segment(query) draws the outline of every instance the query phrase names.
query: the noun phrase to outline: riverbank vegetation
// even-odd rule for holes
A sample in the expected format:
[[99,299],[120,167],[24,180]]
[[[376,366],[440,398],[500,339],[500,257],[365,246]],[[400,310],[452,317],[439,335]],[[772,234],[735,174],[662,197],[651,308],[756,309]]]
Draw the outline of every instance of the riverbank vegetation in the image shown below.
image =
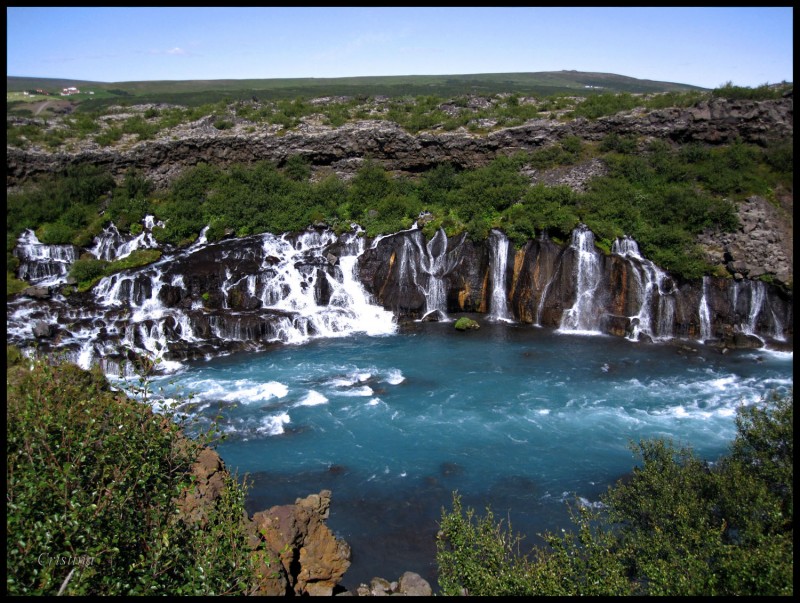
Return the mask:
[[28,360],[14,348],[7,349],[7,595],[195,595],[248,594],[255,565],[241,520],[244,514],[245,488],[229,476],[218,501],[200,522],[181,514],[181,497],[197,488],[191,468],[201,448],[218,438],[213,430],[200,434],[197,439],[186,439],[181,431],[189,425],[168,407],[159,415],[150,409],[144,380],[131,384],[144,401],[136,401],[111,388],[97,368],[89,373],[72,364]]
[[545,534],[546,546],[522,552],[521,538],[487,509],[485,516],[463,507],[459,495],[455,492],[451,510],[443,509],[437,544],[438,581],[443,595],[502,596],[517,595],[596,596],[642,595],[661,596],[793,596],[793,398],[791,394],[739,409],[736,420],[737,435],[729,454],[712,463],[697,457],[692,451],[661,440],[644,441],[632,446],[638,462],[630,478],[611,487],[602,499],[603,507],[592,509],[577,504],[573,509],[574,530]]

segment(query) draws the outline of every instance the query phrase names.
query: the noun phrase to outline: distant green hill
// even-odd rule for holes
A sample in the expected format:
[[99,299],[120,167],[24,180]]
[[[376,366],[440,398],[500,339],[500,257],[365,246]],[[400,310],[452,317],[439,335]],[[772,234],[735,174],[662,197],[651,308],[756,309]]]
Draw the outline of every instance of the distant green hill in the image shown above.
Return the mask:
[[706,89],[685,84],[640,79],[613,74],[572,71],[551,72],[445,75],[375,76],[369,77],[261,79],[243,80],[195,80],[173,81],[105,82],[7,76],[7,92],[40,88],[55,93],[68,86],[91,89],[97,92],[109,93],[86,102],[99,103],[109,102],[107,97],[133,97],[139,102],[164,102],[193,105],[225,99],[245,99],[254,96],[267,99],[340,95],[345,96],[378,96],[430,95],[449,97],[465,94],[521,93],[542,96],[565,93],[583,95],[605,92],[622,92],[637,93],[701,91]]

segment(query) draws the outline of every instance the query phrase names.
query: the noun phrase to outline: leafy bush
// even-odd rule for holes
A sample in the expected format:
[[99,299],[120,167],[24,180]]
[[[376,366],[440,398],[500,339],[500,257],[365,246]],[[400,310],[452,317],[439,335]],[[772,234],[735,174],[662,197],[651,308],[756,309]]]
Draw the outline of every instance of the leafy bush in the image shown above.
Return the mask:
[[755,88],[751,87],[736,86],[729,81],[712,91],[712,96],[722,98],[733,100],[772,100],[781,98],[786,91],[791,89],[791,84],[784,83],[776,85],[763,84]]
[[13,271],[7,271],[7,296],[10,296],[20,292],[29,286],[27,282],[17,279]]
[[79,283],[88,283],[93,281],[102,277],[109,262],[105,260],[90,258],[82,258],[77,260],[71,265],[69,273],[70,277],[74,278]]
[[31,364],[18,356],[7,372],[7,595],[153,595],[246,594],[252,570],[249,547],[242,529],[244,491],[229,477],[220,500],[204,523],[187,522],[178,514],[177,499],[195,486],[190,468],[205,440],[193,441],[181,435],[181,426],[170,412],[163,416],[154,414],[146,403],[135,401],[111,390],[100,372],[86,372],[71,364],[53,366],[39,361]]
[[75,233],[74,228],[64,223],[57,222],[55,223],[45,223],[37,230],[37,237],[41,243],[51,245],[66,244],[70,243]]
[[736,417],[737,433],[729,454],[713,465],[696,457],[690,449],[677,449],[663,440],[644,441],[632,447],[640,462],[628,480],[619,482],[602,497],[603,510],[592,510],[580,507],[573,511],[574,531],[544,535],[548,547],[536,547],[527,554],[520,552],[520,537],[495,520],[490,508],[482,518],[471,509],[464,510],[456,492],[451,512],[443,509],[437,543],[437,561],[442,595],[503,595],[724,595],[793,595],[793,398],[791,394],[766,400],[766,404],[740,408]]

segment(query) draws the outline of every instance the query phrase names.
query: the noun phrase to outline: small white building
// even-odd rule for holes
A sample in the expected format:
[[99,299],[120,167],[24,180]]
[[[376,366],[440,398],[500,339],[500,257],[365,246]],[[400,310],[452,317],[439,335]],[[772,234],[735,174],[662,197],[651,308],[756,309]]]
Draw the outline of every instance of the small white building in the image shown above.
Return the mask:
[[76,94],[80,93],[80,90],[75,87],[67,87],[62,90],[61,95],[63,96],[67,96]]

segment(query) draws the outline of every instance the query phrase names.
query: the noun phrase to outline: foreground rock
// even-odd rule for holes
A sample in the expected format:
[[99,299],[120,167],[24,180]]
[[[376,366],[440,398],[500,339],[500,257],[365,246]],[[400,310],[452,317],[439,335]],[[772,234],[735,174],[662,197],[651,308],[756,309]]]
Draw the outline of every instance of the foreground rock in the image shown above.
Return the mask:
[[417,596],[432,596],[432,590],[429,583],[416,573],[412,572],[405,572],[398,581],[390,582],[382,578],[377,577],[372,579],[369,585],[365,584],[361,584],[357,589],[357,596],[381,596],[394,595]]
[[[242,522],[257,565],[257,579],[251,586],[251,594],[271,596],[304,595],[333,595],[350,564],[351,552],[348,544],[335,536],[325,524],[329,514],[331,495],[330,490],[323,490],[318,494],[312,494],[291,504],[275,506],[265,511],[255,513],[252,518],[243,517]],[[200,453],[192,469],[196,487],[190,492],[186,492],[177,502],[183,521],[205,523],[211,510],[222,494],[228,474],[222,460],[214,450],[205,448]]]
[[[382,578],[373,578],[370,585],[360,584],[355,594],[348,591],[339,584],[350,565],[351,549],[345,541],[335,536],[325,523],[329,516],[331,491],[323,490],[318,493],[297,499],[294,504],[278,505],[242,519],[252,553],[256,557],[257,577],[251,588],[251,594],[266,596],[329,596],[347,594],[363,596],[378,596],[395,594],[413,596],[429,596],[433,593],[429,583],[416,573],[406,572],[396,581],[390,582]],[[195,486],[191,492],[185,492],[177,502],[181,517],[185,522],[206,524],[211,510],[222,494],[228,473],[222,460],[216,451],[204,447],[192,468]]]

